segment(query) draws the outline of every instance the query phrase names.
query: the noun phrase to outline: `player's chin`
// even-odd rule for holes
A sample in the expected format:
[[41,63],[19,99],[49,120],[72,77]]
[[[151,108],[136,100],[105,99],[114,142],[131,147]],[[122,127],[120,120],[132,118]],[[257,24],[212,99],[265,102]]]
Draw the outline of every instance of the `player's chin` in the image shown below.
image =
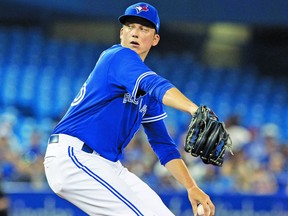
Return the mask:
[[134,51],[139,55],[141,52],[141,51],[139,47],[140,46],[129,46],[130,49]]

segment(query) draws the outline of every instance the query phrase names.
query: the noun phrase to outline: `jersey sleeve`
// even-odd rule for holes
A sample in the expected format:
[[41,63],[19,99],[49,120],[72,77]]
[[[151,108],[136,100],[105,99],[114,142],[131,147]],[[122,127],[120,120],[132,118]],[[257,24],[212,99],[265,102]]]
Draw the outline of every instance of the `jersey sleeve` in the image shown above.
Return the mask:
[[113,59],[113,63],[110,69],[114,72],[111,74],[110,79],[114,84],[119,86],[125,89],[131,96],[131,100],[136,100],[139,96],[147,93],[153,96],[157,101],[161,102],[164,95],[167,90],[174,87],[169,81],[153,72],[140,58],[137,53],[127,48],[123,48],[118,52],[115,55]]
[[178,150],[176,145],[170,136],[164,123],[163,119],[161,120],[152,122],[144,124],[143,125],[146,134],[149,142],[153,150],[156,154],[161,164],[164,165],[168,162],[174,159],[178,159],[181,158],[180,152]]

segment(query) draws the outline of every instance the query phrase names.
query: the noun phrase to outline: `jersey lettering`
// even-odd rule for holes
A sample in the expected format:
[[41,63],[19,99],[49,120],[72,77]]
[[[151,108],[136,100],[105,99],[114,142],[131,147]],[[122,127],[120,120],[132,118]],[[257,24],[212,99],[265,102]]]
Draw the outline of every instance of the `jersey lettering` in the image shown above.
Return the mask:
[[126,102],[132,103],[136,105],[138,105],[138,100],[134,100],[130,94],[129,93],[125,93],[123,99],[123,103],[128,103]]
[[146,113],[147,109],[147,105],[145,103],[141,109],[140,108],[140,113],[142,113],[142,118]]
[[[123,99],[123,103],[128,103],[126,102],[132,103],[136,105],[138,105],[139,104],[139,100],[133,100],[131,95],[129,93],[125,93]],[[141,115],[144,116],[147,110],[147,106],[146,104],[142,105],[143,100],[144,99],[140,98],[139,112],[143,114]]]

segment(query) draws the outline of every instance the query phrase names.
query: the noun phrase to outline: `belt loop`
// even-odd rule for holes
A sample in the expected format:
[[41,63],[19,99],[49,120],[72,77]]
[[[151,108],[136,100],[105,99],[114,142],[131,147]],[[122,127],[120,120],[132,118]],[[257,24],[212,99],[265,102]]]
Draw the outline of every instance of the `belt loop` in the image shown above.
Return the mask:
[[54,134],[50,136],[48,143],[58,143],[59,141],[59,135],[58,134]]

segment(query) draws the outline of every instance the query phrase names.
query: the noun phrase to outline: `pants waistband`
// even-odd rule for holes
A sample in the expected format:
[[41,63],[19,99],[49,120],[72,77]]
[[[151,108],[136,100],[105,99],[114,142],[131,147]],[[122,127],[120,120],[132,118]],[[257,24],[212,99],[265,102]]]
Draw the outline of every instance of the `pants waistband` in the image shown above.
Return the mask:
[[95,152],[95,151],[82,141],[75,137],[64,134],[52,134],[49,139],[48,142],[48,144],[52,144],[61,143],[63,142],[68,144],[68,145],[73,147],[77,149],[81,149],[83,151],[87,153],[92,153],[96,154],[100,155],[99,154]]

